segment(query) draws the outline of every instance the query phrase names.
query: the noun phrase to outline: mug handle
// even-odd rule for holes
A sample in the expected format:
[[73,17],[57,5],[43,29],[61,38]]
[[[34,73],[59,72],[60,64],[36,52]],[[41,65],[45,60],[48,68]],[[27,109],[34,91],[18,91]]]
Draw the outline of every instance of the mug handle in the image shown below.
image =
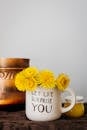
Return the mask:
[[64,90],[70,93],[72,98],[71,99],[71,103],[68,107],[64,108],[63,106],[61,109],[62,114],[63,113],[67,112],[72,109],[75,104],[75,94],[72,89],[68,88],[69,89]]

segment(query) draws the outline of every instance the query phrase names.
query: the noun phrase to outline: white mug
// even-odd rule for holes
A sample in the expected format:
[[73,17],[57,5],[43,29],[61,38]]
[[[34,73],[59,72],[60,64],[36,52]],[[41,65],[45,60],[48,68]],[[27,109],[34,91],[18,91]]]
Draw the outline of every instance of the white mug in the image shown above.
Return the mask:
[[61,95],[61,91],[60,91],[56,88],[51,89],[47,89],[40,87],[38,87],[35,91],[31,92],[30,91],[26,91],[26,115],[29,120],[38,121],[50,121],[55,120],[61,117],[62,113],[64,113],[70,110],[74,106],[75,102],[75,95],[73,91],[69,88],[68,87],[65,91],[69,92],[72,97],[71,103],[70,106],[66,107],[67,108],[62,107]]

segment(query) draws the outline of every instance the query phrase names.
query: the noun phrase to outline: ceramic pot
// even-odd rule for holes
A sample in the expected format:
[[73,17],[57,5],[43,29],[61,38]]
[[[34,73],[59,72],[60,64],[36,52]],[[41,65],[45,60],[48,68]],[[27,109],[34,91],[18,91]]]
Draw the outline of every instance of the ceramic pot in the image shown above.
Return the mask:
[[21,92],[16,89],[14,79],[15,79],[15,75],[19,72],[25,68],[29,66],[29,59],[21,58],[0,58],[0,106],[4,106],[14,104],[19,104],[24,103],[25,99],[25,93],[23,92]]

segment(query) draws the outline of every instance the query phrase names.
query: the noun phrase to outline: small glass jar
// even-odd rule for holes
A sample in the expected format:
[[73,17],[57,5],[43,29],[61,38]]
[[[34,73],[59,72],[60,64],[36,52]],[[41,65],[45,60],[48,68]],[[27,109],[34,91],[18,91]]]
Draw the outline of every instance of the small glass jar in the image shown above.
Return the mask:
[[[76,96],[76,102],[73,108],[69,111],[65,113],[66,116],[76,118],[83,116],[85,111],[84,104],[84,100],[83,96]],[[71,98],[70,96],[66,97],[65,100],[64,107],[67,107],[69,104],[70,106]]]

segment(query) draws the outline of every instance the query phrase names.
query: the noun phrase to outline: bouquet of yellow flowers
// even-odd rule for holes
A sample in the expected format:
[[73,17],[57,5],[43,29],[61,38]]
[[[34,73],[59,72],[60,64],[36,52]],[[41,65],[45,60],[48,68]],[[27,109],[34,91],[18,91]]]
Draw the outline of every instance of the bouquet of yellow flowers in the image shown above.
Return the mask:
[[69,75],[67,75],[63,73],[60,74],[56,77],[52,71],[48,70],[39,70],[35,67],[29,67],[22,70],[22,71],[16,74],[15,79],[15,84],[18,90],[21,91],[33,91],[37,89],[37,87],[41,86],[42,87],[48,89],[50,89],[56,87],[61,91],[63,91],[68,87],[70,80],[68,76]]

